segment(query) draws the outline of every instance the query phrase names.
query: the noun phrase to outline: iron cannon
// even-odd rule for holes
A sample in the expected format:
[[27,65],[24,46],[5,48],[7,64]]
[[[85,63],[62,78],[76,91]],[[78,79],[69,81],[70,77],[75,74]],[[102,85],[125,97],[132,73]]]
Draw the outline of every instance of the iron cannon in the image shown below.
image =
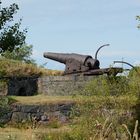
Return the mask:
[[122,68],[107,68],[101,69],[100,67],[100,63],[98,59],[97,60],[97,55],[100,49],[105,46],[106,46],[110,45],[108,44],[102,46],[96,51],[95,58],[89,55],[85,55],[73,53],[59,53],[45,52],[44,55],[45,58],[50,58],[48,59],[54,60],[61,63],[65,64],[65,69],[64,73],[65,75],[70,74],[76,74],[81,73],[85,75],[99,75],[106,74],[111,75],[111,74],[115,75],[123,71]]
[[94,60],[91,56],[87,55],[82,55],[73,53],[71,54],[54,53],[49,52],[48,53],[44,53],[44,57],[57,61],[66,65],[65,72],[65,74],[75,73],[79,72],[83,72],[96,69],[99,69],[99,61],[95,59]]

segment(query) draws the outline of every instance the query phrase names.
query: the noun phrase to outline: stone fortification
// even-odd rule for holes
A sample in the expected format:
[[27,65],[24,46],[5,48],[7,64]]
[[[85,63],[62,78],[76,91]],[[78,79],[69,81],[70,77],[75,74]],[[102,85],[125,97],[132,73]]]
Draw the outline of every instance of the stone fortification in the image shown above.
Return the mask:
[[[53,76],[35,77],[12,77],[8,80],[6,88],[7,89],[3,88],[4,90],[2,91],[0,91],[0,95],[7,95],[24,96],[30,96],[38,94],[53,95],[72,95],[76,92],[83,89],[83,88],[87,82],[95,78],[97,76],[79,76],[71,75],[69,76]],[[2,90],[2,88],[0,89]]]
[[93,76],[76,76],[72,75],[74,76],[49,76],[38,78],[38,93],[40,93],[48,95],[71,95],[75,94],[76,91],[82,90],[84,86],[86,83],[94,78]]

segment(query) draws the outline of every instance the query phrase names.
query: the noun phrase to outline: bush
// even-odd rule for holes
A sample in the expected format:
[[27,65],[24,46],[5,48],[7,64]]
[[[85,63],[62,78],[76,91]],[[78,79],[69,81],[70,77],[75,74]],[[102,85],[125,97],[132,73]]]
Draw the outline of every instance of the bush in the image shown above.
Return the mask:
[[100,96],[98,95],[105,96],[115,96],[130,95],[134,95],[138,96],[140,92],[140,78],[135,77],[137,78],[132,77],[134,78],[129,78],[121,76],[117,77],[110,77],[100,76],[102,77],[97,77],[88,83],[87,83],[85,87],[79,94],[81,95],[92,96],[96,95]]

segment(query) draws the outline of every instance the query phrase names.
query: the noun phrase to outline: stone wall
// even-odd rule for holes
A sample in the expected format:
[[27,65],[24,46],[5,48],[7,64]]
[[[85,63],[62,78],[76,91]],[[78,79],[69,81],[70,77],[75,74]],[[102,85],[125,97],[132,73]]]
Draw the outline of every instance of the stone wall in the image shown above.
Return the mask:
[[31,96],[37,94],[54,95],[70,95],[75,94],[76,91],[82,90],[86,83],[91,80],[95,78],[97,76],[80,76],[72,75],[70,76],[52,76],[36,77],[10,77],[7,83],[7,86],[6,86],[0,90],[0,95],[8,95],[25,96]]
[[30,105],[14,104],[10,106],[10,108],[3,110],[0,107],[0,111],[4,113],[0,115],[0,124],[11,123],[11,124],[16,123],[32,122],[32,123],[36,122],[43,123],[47,123],[51,121],[53,120],[51,119],[55,119],[63,123],[66,123],[64,122],[68,121],[71,110],[75,103],[73,102],[68,102],[64,103],[59,103],[43,105],[39,104],[40,105]]
[[[69,101],[67,102],[47,104],[41,105],[43,104],[37,104],[33,105],[27,104],[25,105],[17,103],[12,104],[9,108],[0,108],[0,125],[8,123],[9,124],[17,124],[15,125],[21,124],[28,123],[33,127],[37,127],[34,125],[43,125],[47,126],[50,123],[54,121],[56,122],[56,121],[63,124],[64,123],[69,123],[69,122],[71,118],[71,112],[73,109],[73,107],[76,107],[76,102]],[[132,121],[133,118],[137,115],[134,108],[125,109],[125,108],[120,111],[118,111],[118,109],[113,106],[108,108],[108,106],[100,106],[102,107],[93,109],[93,116],[95,115],[104,116],[104,118],[109,118],[114,120],[115,119],[121,124],[128,120]],[[76,110],[79,116],[80,114],[80,110],[79,112],[77,108]]]
[[86,83],[91,80],[95,78],[95,76],[78,76],[72,75],[74,76],[49,76],[38,78],[38,93],[49,95],[70,95],[75,94],[76,91],[82,90]]

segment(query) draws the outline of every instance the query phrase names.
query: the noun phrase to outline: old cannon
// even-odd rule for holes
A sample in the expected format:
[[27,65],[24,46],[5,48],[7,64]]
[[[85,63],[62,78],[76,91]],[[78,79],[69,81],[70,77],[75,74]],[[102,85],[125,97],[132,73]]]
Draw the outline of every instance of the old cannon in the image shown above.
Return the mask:
[[85,75],[103,75],[101,74],[116,75],[116,74],[121,72],[123,71],[122,68],[108,68],[100,69],[100,63],[98,59],[97,60],[97,55],[100,49],[105,46],[107,46],[110,44],[105,44],[107,45],[104,45],[100,47],[99,48],[96,52],[95,57],[94,59],[93,57],[89,55],[85,55],[73,53],[69,54],[71,53],[59,53],[45,52],[44,55],[45,58],[48,58],[59,62],[65,64],[66,67],[65,68],[64,74],[66,75],[69,74],[76,74],[81,73]]

